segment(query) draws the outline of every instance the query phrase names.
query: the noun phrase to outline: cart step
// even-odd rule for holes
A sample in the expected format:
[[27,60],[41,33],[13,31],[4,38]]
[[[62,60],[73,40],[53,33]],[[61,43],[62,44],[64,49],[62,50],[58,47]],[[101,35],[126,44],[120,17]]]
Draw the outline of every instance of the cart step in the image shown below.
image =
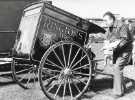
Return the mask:
[[98,74],[102,74],[105,75],[114,76],[112,74],[103,72],[103,70],[98,69],[97,68],[95,72]]
[[95,59],[93,60],[90,61],[99,62],[104,61],[104,59]]

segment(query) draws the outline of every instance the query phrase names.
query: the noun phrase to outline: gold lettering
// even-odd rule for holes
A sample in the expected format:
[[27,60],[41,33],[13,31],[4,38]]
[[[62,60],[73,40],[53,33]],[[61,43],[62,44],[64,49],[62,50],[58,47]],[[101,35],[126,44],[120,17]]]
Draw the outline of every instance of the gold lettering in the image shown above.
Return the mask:
[[57,36],[59,36],[64,39],[64,38],[68,38],[71,37],[69,38],[76,36],[78,32],[78,30],[72,28],[72,27],[64,25],[65,24],[59,23],[49,18],[46,18],[44,25],[44,30],[47,30],[47,32],[51,32],[57,34]]

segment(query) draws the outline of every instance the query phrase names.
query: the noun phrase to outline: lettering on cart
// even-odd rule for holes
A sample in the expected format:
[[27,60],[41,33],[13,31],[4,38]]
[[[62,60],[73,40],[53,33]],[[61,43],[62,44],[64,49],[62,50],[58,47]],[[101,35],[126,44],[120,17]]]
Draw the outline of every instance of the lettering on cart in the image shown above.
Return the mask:
[[[79,32],[80,31],[67,25],[61,24],[63,23],[56,22],[56,21],[49,18],[46,18],[45,24],[44,25],[44,29],[45,29],[49,32],[55,33],[56,34],[62,38],[63,39],[74,37],[78,35]],[[80,33],[78,38],[82,39],[82,37]]]
[[68,24],[64,24],[54,20],[50,18],[45,17],[47,18],[43,19],[46,20],[43,22],[45,22],[43,26],[43,29],[40,36],[40,40],[43,42],[41,43],[45,45],[43,46],[51,45],[51,44],[56,42],[57,41],[59,40],[57,39],[68,40],[72,41],[75,37],[81,40],[82,38],[83,40],[83,33],[81,32],[77,29],[67,25]]

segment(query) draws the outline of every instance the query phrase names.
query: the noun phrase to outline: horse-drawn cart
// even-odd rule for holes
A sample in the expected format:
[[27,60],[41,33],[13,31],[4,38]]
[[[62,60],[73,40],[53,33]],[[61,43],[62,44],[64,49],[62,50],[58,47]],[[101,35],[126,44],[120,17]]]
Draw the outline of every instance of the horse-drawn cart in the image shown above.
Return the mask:
[[[45,95],[50,99],[63,100],[76,99],[80,97],[87,89],[91,81],[92,71],[92,64],[90,56],[83,47],[88,41],[88,34],[102,32],[106,32],[102,28],[79,17],[62,10],[54,6],[44,2],[37,2],[39,3],[34,3],[25,8],[22,16],[19,28],[17,34],[14,47],[13,48],[8,59],[11,64],[11,68],[13,75],[13,79],[22,87],[26,89],[32,88],[34,84],[38,81],[37,74],[38,72],[40,85]],[[2,59],[5,61],[7,58]]]

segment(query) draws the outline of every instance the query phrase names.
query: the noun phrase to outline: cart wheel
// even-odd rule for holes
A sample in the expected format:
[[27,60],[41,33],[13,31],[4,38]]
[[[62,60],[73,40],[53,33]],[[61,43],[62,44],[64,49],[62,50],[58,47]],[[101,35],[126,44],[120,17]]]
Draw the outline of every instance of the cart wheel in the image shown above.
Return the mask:
[[17,84],[18,82],[18,86],[19,84],[22,88],[27,89],[34,88],[36,84],[37,80],[38,82],[38,77],[37,76],[38,70],[36,65],[32,65],[28,64],[20,63],[13,59],[11,67],[13,79]]
[[88,55],[84,49],[79,45],[75,43],[67,42],[60,42],[56,44],[55,44],[47,50],[43,56],[39,66],[39,79],[42,90],[47,97],[52,100],[72,100],[80,98],[83,93],[87,90],[90,83],[91,77],[91,61]]

